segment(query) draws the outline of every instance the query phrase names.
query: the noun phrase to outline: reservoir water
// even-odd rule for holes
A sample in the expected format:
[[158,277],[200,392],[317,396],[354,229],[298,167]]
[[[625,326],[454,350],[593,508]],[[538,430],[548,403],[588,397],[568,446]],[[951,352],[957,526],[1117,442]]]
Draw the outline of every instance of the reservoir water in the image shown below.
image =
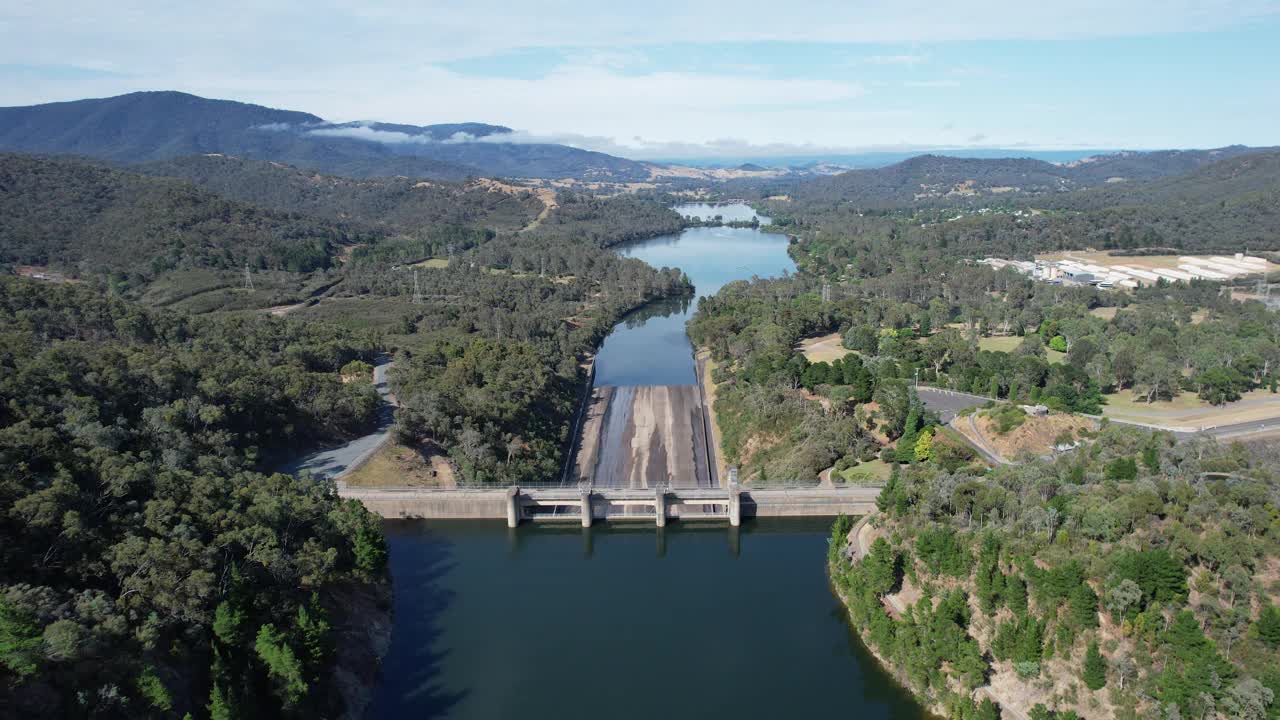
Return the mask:
[[851,717],[860,720],[913,720],[925,717],[916,703],[886,676],[849,631],[841,605],[828,588],[825,571],[827,521],[776,521],[746,523],[735,537],[724,525],[652,527],[599,526],[589,529],[527,524],[509,533],[499,522],[396,521],[387,523],[395,590],[395,629],[370,718],[542,719],[699,720],[714,718],[758,719]]
[[[655,267],[679,267],[690,277],[698,296],[712,296],[727,282],[755,277],[775,277],[796,267],[787,252],[788,238],[783,234],[769,233],[753,228],[699,227],[684,230],[681,234],[663,236],[621,246],[619,254],[640,259]],[[596,360],[596,385],[683,385],[697,382],[692,348],[684,327],[696,309],[696,303],[685,300],[671,300],[641,309],[619,324],[603,342]],[[676,210],[689,217],[709,218],[719,214],[726,220],[750,220],[756,213],[744,204],[723,205],[691,204],[678,206]]]
[[[842,607],[828,587],[825,566],[829,519],[748,521],[739,529],[676,523],[666,528],[602,524],[589,528],[525,524],[511,531],[498,522],[387,521],[395,595],[395,627],[369,718],[543,719],[753,719],[853,717],[863,720],[914,720],[926,717],[916,703],[887,677],[850,631]],[[656,266],[679,266],[689,274],[699,295],[709,295],[732,280],[779,275],[792,269],[785,236],[752,229],[696,228],[619,249]],[[695,383],[693,353],[683,327],[695,307],[688,300],[647,308],[628,317],[607,337],[597,359],[597,385]],[[750,208],[742,205],[678,207],[691,216],[750,220]]]

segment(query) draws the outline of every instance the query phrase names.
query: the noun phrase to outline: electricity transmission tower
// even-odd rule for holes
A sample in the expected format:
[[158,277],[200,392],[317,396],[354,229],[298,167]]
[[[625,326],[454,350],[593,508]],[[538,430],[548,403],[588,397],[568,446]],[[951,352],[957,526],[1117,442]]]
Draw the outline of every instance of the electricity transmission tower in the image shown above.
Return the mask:
[[418,272],[415,268],[414,275],[414,289],[412,299],[412,303],[416,305],[422,304],[423,300],[420,285]]
[[247,261],[244,267],[243,284],[244,289],[252,291],[254,288],[252,277],[249,265]]

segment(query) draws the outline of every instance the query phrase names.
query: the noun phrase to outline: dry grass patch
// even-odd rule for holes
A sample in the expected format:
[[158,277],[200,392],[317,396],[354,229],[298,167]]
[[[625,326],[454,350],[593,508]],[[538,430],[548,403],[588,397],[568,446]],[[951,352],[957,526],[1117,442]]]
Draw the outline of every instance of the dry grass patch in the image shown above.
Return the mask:
[[372,455],[362,466],[342,478],[348,487],[391,488],[414,487],[451,489],[458,487],[452,467],[443,455],[426,452],[394,443],[389,443]]
[[796,349],[804,355],[811,363],[822,362],[831,362],[855,351],[842,347],[842,337],[838,332],[822,336],[807,339],[800,342]]
[[450,262],[448,258],[431,258],[424,261],[414,264],[413,267],[427,268],[432,269],[445,269],[449,267]]

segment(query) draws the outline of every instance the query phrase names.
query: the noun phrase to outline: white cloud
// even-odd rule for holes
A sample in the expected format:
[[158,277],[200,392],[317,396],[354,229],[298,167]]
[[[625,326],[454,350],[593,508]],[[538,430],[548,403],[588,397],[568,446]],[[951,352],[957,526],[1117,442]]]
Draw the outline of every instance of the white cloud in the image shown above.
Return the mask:
[[[921,65],[941,67],[946,43],[998,39],[1042,40],[1198,32],[1238,26],[1280,12],[1280,0],[1079,0],[1074,3],[1030,3],[1022,0],[814,0],[785,7],[759,0],[660,0],[628,5],[587,0],[540,1],[472,0],[465,4],[438,0],[227,0],[214,3],[163,3],[156,0],[9,0],[0,7],[0,64],[94,68],[110,72],[104,76],[68,75],[54,78],[0,73],[0,106],[109,95],[145,89],[173,89],[311,112],[336,122],[359,117],[420,124],[481,120],[525,129],[528,138],[575,137],[586,146],[657,153],[684,146],[697,151],[730,136],[753,147],[789,147],[799,138],[821,147],[856,147],[879,144],[962,141],[973,130],[938,130],[938,113],[884,101],[902,83],[876,75]],[[786,79],[771,75],[768,56],[719,62],[717,45],[756,41],[838,44],[859,61],[824,78]],[[507,54],[528,48],[554,48],[568,59],[559,67],[533,78],[468,76],[442,68],[447,61]],[[991,118],[965,118],[960,124],[983,129],[996,142],[1057,138],[1053,131],[1026,131],[992,111]],[[680,71],[654,70],[655,47],[696,43],[704,57]],[[1131,136],[1111,135],[1139,147],[1158,130],[1135,120]],[[949,87],[952,80],[918,79],[917,87]],[[948,78],[979,71],[957,67],[936,73]]]
[[378,130],[363,124],[338,127],[327,127],[308,130],[306,134],[329,137],[343,137],[382,143],[395,144],[409,143],[420,144],[430,144],[435,142],[430,136],[413,135],[397,131]]

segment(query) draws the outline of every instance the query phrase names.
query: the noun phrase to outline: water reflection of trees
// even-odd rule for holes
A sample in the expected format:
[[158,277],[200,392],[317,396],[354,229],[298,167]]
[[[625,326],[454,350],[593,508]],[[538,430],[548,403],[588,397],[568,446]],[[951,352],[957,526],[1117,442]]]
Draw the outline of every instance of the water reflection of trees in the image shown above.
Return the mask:
[[623,323],[626,328],[631,329],[641,326],[651,319],[668,317],[686,314],[693,300],[693,293],[681,296],[667,298],[650,303],[632,312],[624,318]]

